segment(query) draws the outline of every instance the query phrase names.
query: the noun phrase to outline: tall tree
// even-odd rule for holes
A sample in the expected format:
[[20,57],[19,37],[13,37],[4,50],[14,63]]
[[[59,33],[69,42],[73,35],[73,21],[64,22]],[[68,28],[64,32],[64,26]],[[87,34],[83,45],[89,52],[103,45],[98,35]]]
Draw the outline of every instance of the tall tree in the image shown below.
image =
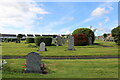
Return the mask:
[[113,29],[112,30],[111,32],[113,37],[114,37],[115,42],[119,45],[120,45],[120,24],[119,26]]
[[105,34],[104,32],[103,37],[106,38],[107,36],[106,32]]
[[17,37],[19,40],[24,36],[22,34],[18,34]]

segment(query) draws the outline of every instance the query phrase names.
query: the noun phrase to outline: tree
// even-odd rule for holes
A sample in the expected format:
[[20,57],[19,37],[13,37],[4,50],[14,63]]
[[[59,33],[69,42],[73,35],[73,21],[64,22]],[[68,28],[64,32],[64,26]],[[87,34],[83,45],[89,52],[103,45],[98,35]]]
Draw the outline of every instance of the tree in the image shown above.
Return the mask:
[[111,32],[113,37],[114,37],[115,42],[119,45],[120,45],[120,24],[119,26],[113,29],[112,30]]
[[94,33],[91,29],[87,28],[77,28],[79,29],[74,30],[72,34],[73,35],[77,34],[75,35],[82,34],[86,34],[87,37],[92,37],[92,43],[94,43],[95,37]]
[[17,37],[19,40],[24,36],[22,34],[18,34]]
[[105,34],[104,32],[103,37],[106,38],[107,36],[106,32]]

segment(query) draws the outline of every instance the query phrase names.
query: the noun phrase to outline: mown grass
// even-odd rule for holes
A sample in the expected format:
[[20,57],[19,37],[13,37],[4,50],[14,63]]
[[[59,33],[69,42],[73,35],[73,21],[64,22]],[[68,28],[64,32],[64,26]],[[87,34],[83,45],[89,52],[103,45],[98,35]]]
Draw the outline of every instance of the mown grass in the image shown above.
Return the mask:
[[[39,52],[38,49],[40,47],[33,47],[36,45],[33,43],[25,44],[25,42],[17,43],[12,42],[8,43],[2,43],[2,56],[26,56],[28,53],[33,52],[37,52],[41,54],[43,56],[117,56],[118,54],[118,46],[114,43],[116,42],[109,42],[99,41],[95,41],[95,44],[98,44],[108,46],[112,46],[110,47],[105,47],[97,45],[83,46],[75,46],[75,49],[77,50],[73,51],[69,51],[67,50],[68,46],[67,44],[66,44],[62,46],[47,46],[47,50],[49,50],[44,52]],[[29,46],[32,45],[31,47]]]
[[5,78],[118,78],[118,59],[83,59],[77,60],[79,59],[75,60],[43,60],[41,61],[47,64],[47,66],[49,72],[48,74],[44,74],[22,73],[22,68],[23,70],[22,66],[24,65],[22,65],[25,61],[25,59],[6,59],[6,60],[8,63],[4,65],[2,77]]

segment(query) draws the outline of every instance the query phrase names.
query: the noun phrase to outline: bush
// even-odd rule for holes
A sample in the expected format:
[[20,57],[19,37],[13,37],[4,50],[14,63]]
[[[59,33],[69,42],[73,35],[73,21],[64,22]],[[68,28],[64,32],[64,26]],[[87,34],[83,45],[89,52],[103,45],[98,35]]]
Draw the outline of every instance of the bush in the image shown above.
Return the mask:
[[18,38],[11,38],[11,42],[15,42],[17,39]]
[[4,41],[7,42],[11,42],[11,38],[8,38]]
[[[86,34],[87,37],[92,37],[92,42],[93,44],[95,40],[95,36],[94,33],[91,29],[87,28],[79,28],[75,30],[74,30],[72,34],[73,35],[77,34],[75,35],[82,34]],[[87,43],[88,43],[88,42],[87,41]]]
[[14,42],[18,39],[16,38],[8,38],[4,41],[9,42]]
[[25,41],[26,39],[27,38],[22,38],[21,41]]
[[52,38],[51,37],[47,37],[43,36],[45,37],[41,36],[39,37],[37,37],[35,38],[35,42],[36,46],[40,46],[40,43],[43,42],[47,45],[45,46],[51,46],[52,40]]
[[26,38],[26,42],[29,43],[34,43],[34,38]]
[[86,34],[76,34],[72,35],[74,36],[74,45],[77,46],[84,46],[88,44],[88,39]]
[[111,31],[112,35],[114,38],[115,42],[119,45],[120,45],[120,24],[119,26],[115,28]]

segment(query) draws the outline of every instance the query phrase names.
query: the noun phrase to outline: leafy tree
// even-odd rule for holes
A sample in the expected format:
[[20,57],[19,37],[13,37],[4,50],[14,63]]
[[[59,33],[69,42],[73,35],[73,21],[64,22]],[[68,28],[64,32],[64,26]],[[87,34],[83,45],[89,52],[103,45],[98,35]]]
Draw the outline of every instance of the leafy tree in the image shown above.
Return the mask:
[[79,28],[75,30],[74,30],[72,34],[73,35],[77,34],[75,35],[82,34],[86,34],[87,37],[92,37],[92,44],[94,42],[95,38],[94,32],[90,29],[88,28]]
[[119,45],[120,45],[120,24],[119,26],[113,29],[112,30],[111,32],[113,37],[114,37],[115,42]]
[[107,36],[106,32],[105,34],[104,32],[103,37],[106,38]]
[[24,36],[22,34],[18,34],[17,37],[19,40]]

